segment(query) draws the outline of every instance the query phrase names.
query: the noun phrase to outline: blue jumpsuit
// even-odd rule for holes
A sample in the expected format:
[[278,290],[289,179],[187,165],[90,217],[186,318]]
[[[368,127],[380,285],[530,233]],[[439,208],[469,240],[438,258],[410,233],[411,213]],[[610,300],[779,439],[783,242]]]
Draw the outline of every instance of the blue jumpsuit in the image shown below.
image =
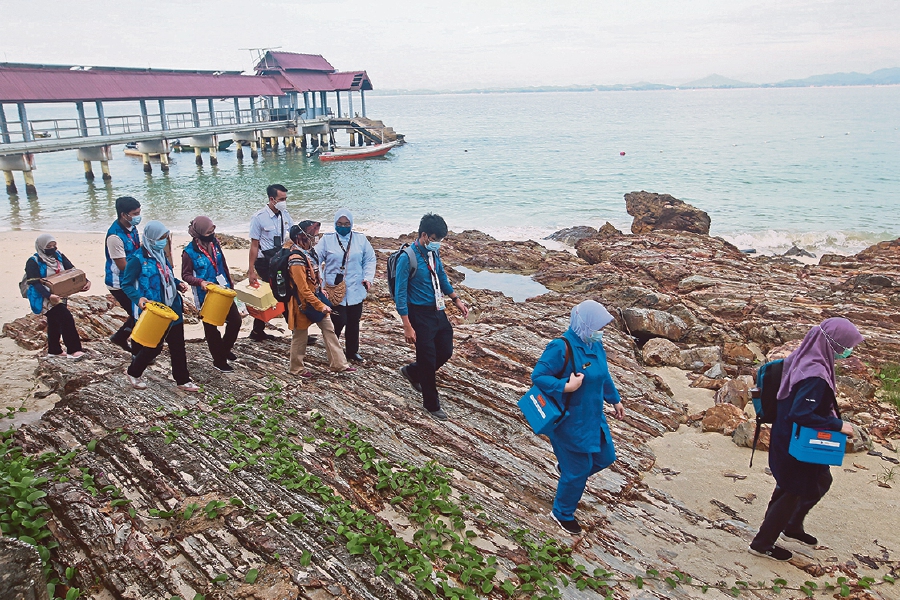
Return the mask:
[[[576,370],[585,376],[580,388],[569,395],[568,416],[548,435],[559,463],[561,473],[553,506],[553,512],[557,519],[564,521],[572,520],[589,476],[607,467],[615,461],[616,454],[604,411],[604,402],[617,404],[622,401],[609,373],[606,353],[601,342],[595,342],[589,347],[570,329],[563,335],[571,344]],[[571,358],[562,377],[557,379],[565,359],[565,343],[559,339],[549,343],[531,374],[532,383],[563,405],[563,389],[572,371],[573,363]]]

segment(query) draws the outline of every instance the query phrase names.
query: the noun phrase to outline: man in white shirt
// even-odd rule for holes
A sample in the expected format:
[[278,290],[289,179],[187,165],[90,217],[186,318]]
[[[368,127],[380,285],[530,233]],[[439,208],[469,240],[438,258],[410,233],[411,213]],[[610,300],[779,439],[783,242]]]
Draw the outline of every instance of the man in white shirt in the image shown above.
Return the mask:
[[[267,187],[268,204],[253,215],[250,222],[250,232],[251,244],[249,255],[248,279],[251,286],[258,287],[260,280],[268,282],[268,261],[281,247],[288,238],[290,229],[294,223],[286,208],[287,189],[281,184],[272,184]],[[266,322],[255,318],[250,336],[254,341],[263,341],[275,338],[271,335],[264,332]]]
[[127,318],[119,330],[111,336],[110,341],[127,351],[131,351],[129,339],[135,320],[132,304],[120,285],[121,276],[129,256],[140,250],[140,237],[137,227],[141,219],[141,204],[135,198],[124,196],[116,199],[117,220],[108,229],[105,247],[106,260],[105,265],[105,283],[111,293],[126,313]]

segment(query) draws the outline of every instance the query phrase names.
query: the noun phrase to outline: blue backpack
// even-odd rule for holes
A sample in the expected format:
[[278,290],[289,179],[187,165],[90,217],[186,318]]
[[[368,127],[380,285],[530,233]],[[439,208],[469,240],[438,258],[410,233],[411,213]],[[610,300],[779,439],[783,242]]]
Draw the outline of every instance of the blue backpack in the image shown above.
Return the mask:
[[756,415],[756,425],[750,462],[751,467],[757,444],[760,436],[762,423],[767,423],[771,424],[775,422],[777,417],[777,395],[781,382],[784,360],[780,359],[762,364],[757,371],[756,386],[751,392],[752,399]]

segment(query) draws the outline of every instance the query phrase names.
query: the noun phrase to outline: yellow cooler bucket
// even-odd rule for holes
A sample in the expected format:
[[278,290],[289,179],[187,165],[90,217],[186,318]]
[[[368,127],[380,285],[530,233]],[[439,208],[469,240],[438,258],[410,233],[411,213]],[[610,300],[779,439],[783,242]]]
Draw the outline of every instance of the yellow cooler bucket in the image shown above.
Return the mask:
[[164,304],[156,302],[147,302],[131,334],[131,338],[143,347],[154,348],[159,345],[171,324],[173,322],[178,320],[178,315],[170,308]]
[[206,295],[201,309],[199,313],[203,321],[210,324],[218,327],[224,325],[236,295],[234,290],[214,284],[208,284],[206,291]]

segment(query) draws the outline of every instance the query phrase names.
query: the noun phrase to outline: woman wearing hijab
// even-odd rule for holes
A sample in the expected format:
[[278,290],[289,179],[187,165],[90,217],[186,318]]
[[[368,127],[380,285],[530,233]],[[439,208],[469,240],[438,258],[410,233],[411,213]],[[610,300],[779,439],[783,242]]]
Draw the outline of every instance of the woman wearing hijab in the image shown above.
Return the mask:
[[769,455],[769,467],[777,483],[769,503],[764,520],[750,547],[750,552],[786,562],[792,558],[791,552],[774,544],[779,537],[816,547],[818,540],[804,531],[804,519],[809,512],[827,492],[833,482],[829,466],[802,462],[788,454],[793,424],[821,430],[839,431],[847,435],[853,435],[852,425],[840,420],[835,395],[835,360],[850,356],[853,348],[865,339],[848,319],[830,317],[809,331],[799,347],[785,359],[778,395],[777,417],[771,431]]
[[136,389],[145,389],[147,384],[142,377],[144,370],[161,351],[163,343],[168,343],[173,378],[180,389],[190,392],[197,392],[200,388],[191,381],[187,365],[185,345],[182,300],[178,292],[187,292],[187,284],[175,278],[173,268],[166,252],[169,241],[169,231],[160,221],[150,221],[145,226],[142,238],[141,250],[128,258],[122,280],[122,288],[131,300],[136,320],[148,301],[160,302],[171,308],[178,316],[177,321],[171,325],[160,344],[156,348],[145,347],[132,340],[132,346],[135,352],[127,372],[130,383]]
[[[55,238],[49,234],[42,234],[35,241],[35,254],[26,261],[25,271],[28,288],[26,293],[33,313],[46,315],[47,324],[48,356],[67,357],[76,360],[80,359],[85,355],[75,324],[74,319],[67,307],[67,299],[51,293],[47,287],[40,283],[41,278],[57,274],[74,267],[67,257],[59,252]],[[87,281],[82,291],[90,290],[90,281]],[[67,351],[63,351],[60,341],[62,337]]]
[[356,368],[350,367],[340,348],[330,316],[331,308],[317,297],[316,292],[321,290],[321,279],[319,273],[319,260],[312,246],[319,223],[307,220],[291,227],[289,235],[293,243],[291,247],[292,255],[288,263],[293,290],[287,303],[287,323],[292,332],[292,340],[290,356],[290,373],[296,376],[307,378],[313,375],[304,365],[307,343],[308,329],[312,322],[302,309],[309,306],[326,315],[317,324],[323,335],[330,370],[334,372],[354,372]]
[[[572,308],[569,329],[559,338],[549,343],[531,374],[532,383],[563,406],[568,396],[568,415],[548,435],[558,461],[557,467],[560,476],[551,514],[565,532],[575,535],[582,531],[574,515],[589,477],[615,462],[616,454],[604,411],[604,403],[613,404],[617,419],[624,418],[624,408],[619,394],[611,378],[602,341],[602,329],[614,319],[602,305],[592,300],[587,300]],[[571,354],[566,362],[568,352],[566,341],[571,348]]]
[[[188,232],[193,239],[184,249],[182,257],[182,279],[193,288],[195,306],[199,309],[203,305],[208,284],[215,284],[225,288],[234,288],[222,249],[215,235],[215,225],[207,216],[198,216],[189,224]],[[213,361],[214,367],[222,372],[229,373],[235,370],[227,361],[235,359],[232,349],[238,336],[242,320],[236,305],[233,302],[226,318],[224,338],[217,327],[204,321],[203,325],[206,339]]]
[[331,317],[338,339],[346,326],[345,343],[345,355],[348,360],[360,363],[365,360],[359,353],[359,335],[363,304],[375,275],[376,263],[376,253],[365,235],[352,231],[353,223],[353,215],[348,209],[342,208],[334,215],[335,232],[325,234],[315,248],[320,260],[324,261],[324,281],[329,286],[337,285],[343,280],[347,290],[342,300],[335,303]]

